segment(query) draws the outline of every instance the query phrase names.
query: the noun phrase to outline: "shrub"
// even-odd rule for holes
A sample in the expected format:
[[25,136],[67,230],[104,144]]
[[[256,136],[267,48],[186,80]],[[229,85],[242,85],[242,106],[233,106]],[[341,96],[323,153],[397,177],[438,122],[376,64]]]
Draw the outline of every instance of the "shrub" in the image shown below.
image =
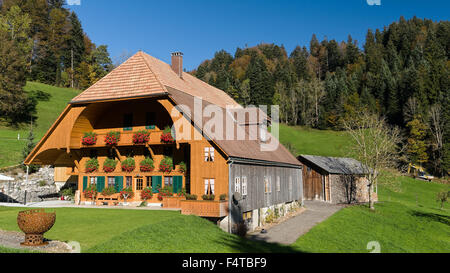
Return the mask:
[[266,213],[266,217],[264,219],[265,222],[268,223],[272,223],[275,219],[275,215],[273,210],[269,209],[268,209]]
[[202,199],[205,200],[213,201],[215,199],[215,195],[213,194],[208,195],[204,194],[203,196],[202,194]]
[[133,134],[133,143],[136,144],[143,144],[147,143],[150,139],[150,133],[148,131],[144,130],[140,130]]
[[173,161],[171,157],[165,156],[161,161],[159,166],[159,170],[162,172],[166,173],[170,173],[173,169]]
[[104,188],[102,192],[102,195],[107,196],[108,196],[112,195],[116,193],[116,191],[114,187],[106,187],[108,188]]
[[168,126],[166,126],[161,136],[161,142],[166,143],[174,143],[174,137],[173,139],[171,128]]
[[127,187],[127,188],[122,189],[122,191],[120,191],[120,197],[123,199],[127,200],[128,198],[132,198],[134,195],[134,193],[131,187]]
[[96,158],[92,158],[86,162],[85,166],[85,170],[87,173],[91,173],[97,171],[99,167],[98,159]]
[[186,163],[182,162],[179,164],[180,168],[180,172],[182,173],[186,173],[187,169]]
[[448,199],[450,196],[450,191],[446,191],[444,190],[442,191],[437,194],[437,198],[436,199],[438,203],[439,201],[440,205],[440,209],[443,209],[444,205],[444,203],[448,201]]
[[197,200],[198,197],[196,196],[198,195],[192,194],[186,194],[186,200]]
[[167,187],[166,187],[159,189],[158,198],[158,200],[162,201],[164,197],[169,197],[173,196],[173,187],[169,186]]
[[104,140],[107,145],[117,145],[120,140],[121,133],[118,131],[111,131],[107,133]]
[[86,198],[94,200],[97,194],[97,189],[95,185],[90,185],[83,193],[85,197]]
[[39,186],[42,187],[46,186],[47,184],[47,182],[43,180],[39,181]]
[[140,162],[140,171],[143,172],[150,172],[154,170],[154,161],[150,158],[146,157],[145,159]]
[[67,188],[60,191],[60,196],[65,196],[74,197],[74,190],[71,188]]
[[221,194],[219,198],[221,201],[225,201],[227,197],[227,194]]
[[141,192],[141,199],[145,201],[146,200],[151,199],[153,195],[152,190],[152,188],[151,187],[148,187],[144,188]]
[[135,162],[134,158],[128,157],[128,158],[124,160],[121,164],[122,168],[123,171],[128,172],[132,172],[135,168]]
[[103,171],[107,173],[110,173],[114,171],[116,167],[117,163],[117,161],[113,159],[107,158],[104,163],[103,166]]
[[186,195],[186,189],[185,188],[181,188],[183,189],[176,195],[180,197],[185,197]]
[[95,145],[97,141],[97,134],[93,132],[86,132],[82,138],[82,144],[85,145]]

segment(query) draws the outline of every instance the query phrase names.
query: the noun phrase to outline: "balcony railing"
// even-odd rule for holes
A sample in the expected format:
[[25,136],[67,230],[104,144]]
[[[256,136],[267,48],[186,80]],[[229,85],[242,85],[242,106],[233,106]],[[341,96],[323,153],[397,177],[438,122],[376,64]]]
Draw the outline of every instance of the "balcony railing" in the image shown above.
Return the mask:
[[[121,132],[120,137],[120,139],[116,146],[122,146],[141,145],[145,145],[143,144],[134,144],[133,141],[133,135],[137,132],[129,131],[124,131],[126,132]],[[105,136],[106,136],[108,132],[95,132],[97,135],[97,140],[95,144],[93,145],[84,145],[82,144],[82,140],[80,139],[78,146],[72,148],[104,147],[109,145],[105,142]],[[149,145],[160,144],[166,144],[162,142],[161,141],[161,136],[164,132],[162,130],[154,131],[156,130],[151,130],[149,131],[148,131],[150,135],[150,139],[148,143]]]
[[181,213],[185,215],[191,215],[191,214],[204,217],[223,217],[227,215],[228,205],[228,201],[214,201],[192,200],[180,200],[181,209]]

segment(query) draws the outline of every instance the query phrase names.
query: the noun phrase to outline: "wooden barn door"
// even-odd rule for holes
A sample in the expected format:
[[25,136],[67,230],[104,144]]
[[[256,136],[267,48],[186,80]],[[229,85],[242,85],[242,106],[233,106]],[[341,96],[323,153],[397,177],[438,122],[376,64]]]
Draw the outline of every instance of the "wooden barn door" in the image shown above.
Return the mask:
[[307,200],[324,200],[323,191],[323,182],[322,175],[321,175],[312,169],[305,166],[304,165],[303,172],[303,184],[304,198]]

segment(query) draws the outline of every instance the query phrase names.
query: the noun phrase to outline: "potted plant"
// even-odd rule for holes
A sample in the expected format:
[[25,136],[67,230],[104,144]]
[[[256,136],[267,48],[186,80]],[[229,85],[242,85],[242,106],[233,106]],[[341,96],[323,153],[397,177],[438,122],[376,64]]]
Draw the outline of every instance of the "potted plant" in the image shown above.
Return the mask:
[[83,196],[84,194],[85,198],[90,199],[92,200],[92,204],[94,204],[94,201],[97,195],[97,189],[95,185],[90,185],[85,191],[84,189]]
[[197,200],[198,197],[196,196],[198,195],[192,194],[186,194],[186,200]]
[[143,172],[150,172],[154,170],[154,163],[152,159],[148,157],[145,158],[145,159],[140,162],[140,171]]
[[184,163],[183,161],[179,164],[180,168],[180,172],[184,174],[186,173],[187,169],[186,163]]
[[97,141],[97,134],[93,132],[85,132],[83,137],[82,138],[82,144],[85,145],[95,145]]
[[85,170],[87,173],[91,173],[97,171],[99,167],[98,159],[96,158],[90,158],[85,164]]
[[173,169],[173,161],[171,157],[165,156],[161,161],[159,166],[159,170],[164,173],[170,173]]
[[131,187],[126,187],[128,188],[124,188],[120,193],[120,197],[124,199],[124,204],[125,206],[128,205],[127,202],[128,198],[132,198],[134,195],[134,193]]
[[135,132],[133,135],[133,143],[136,144],[143,144],[147,143],[150,139],[150,133],[148,131],[144,130],[142,130]]
[[114,171],[116,167],[117,163],[117,161],[113,159],[108,158],[104,161],[103,166],[103,171],[107,173],[110,173]]
[[161,136],[161,142],[166,143],[174,143],[174,138],[172,134],[171,128],[168,126],[166,126]]
[[117,145],[120,140],[121,133],[118,131],[109,131],[105,136],[104,140],[106,144],[111,146],[116,145]]
[[187,193],[186,194],[186,189],[185,188],[181,188],[183,189],[176,195],[179,197],[186,197]]
[[144,201],[146,201],[152,198],[153,194],[152,192],[152,188],[151,187],[148,187],[144,188],[141,192],[141,199]]
[[123,171],[128,172],[132,172],[135,168],[135,162],[134,158],[128,157],[128,158],[124,160],[121,164],[122,168]]
[[204,194],[203,196],[202,194],[202,199],[206,201],[213,201],[215,199],[215,195],[214,194],[210,194],[208,195]]
[[116,191],[114,187],[106,187],[108,188],[104,188],[102,192],[101,192],[103,196],[110,196],[116,193]]
[[227,194],[221,194],[219,197],[220,201],[225,201],[227,197]]
[[158,200],[162,201],[164,198],[165,197],[169,197],[173,196],[173,188],[169,186],[167,187],[166,187],[159,189],[158,198]]

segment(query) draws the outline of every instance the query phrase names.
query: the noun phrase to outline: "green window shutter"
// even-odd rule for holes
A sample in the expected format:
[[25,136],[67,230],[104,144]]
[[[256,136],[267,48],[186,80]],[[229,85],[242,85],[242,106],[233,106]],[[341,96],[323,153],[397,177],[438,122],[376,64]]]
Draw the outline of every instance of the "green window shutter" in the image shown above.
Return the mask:
[[123,186],[123,176],[116,176],[115,179],[115,189],[118,194],[121,190],[122,192]]
[[88,187],[88,178],[89,177],[85,176],[83,178],[83,191],[87,189],[86,188]]
[[183,177],[181,176],[174,176],[173,181],[173,187],[174,193],[178,193],[181,192],[182,186]]
[[97,192],[102,192],[105,187],[105,177],[97,177]]
[[162,187],[162,176],[152,176],[152,192],[154,193],[158,193],[158,189]]

